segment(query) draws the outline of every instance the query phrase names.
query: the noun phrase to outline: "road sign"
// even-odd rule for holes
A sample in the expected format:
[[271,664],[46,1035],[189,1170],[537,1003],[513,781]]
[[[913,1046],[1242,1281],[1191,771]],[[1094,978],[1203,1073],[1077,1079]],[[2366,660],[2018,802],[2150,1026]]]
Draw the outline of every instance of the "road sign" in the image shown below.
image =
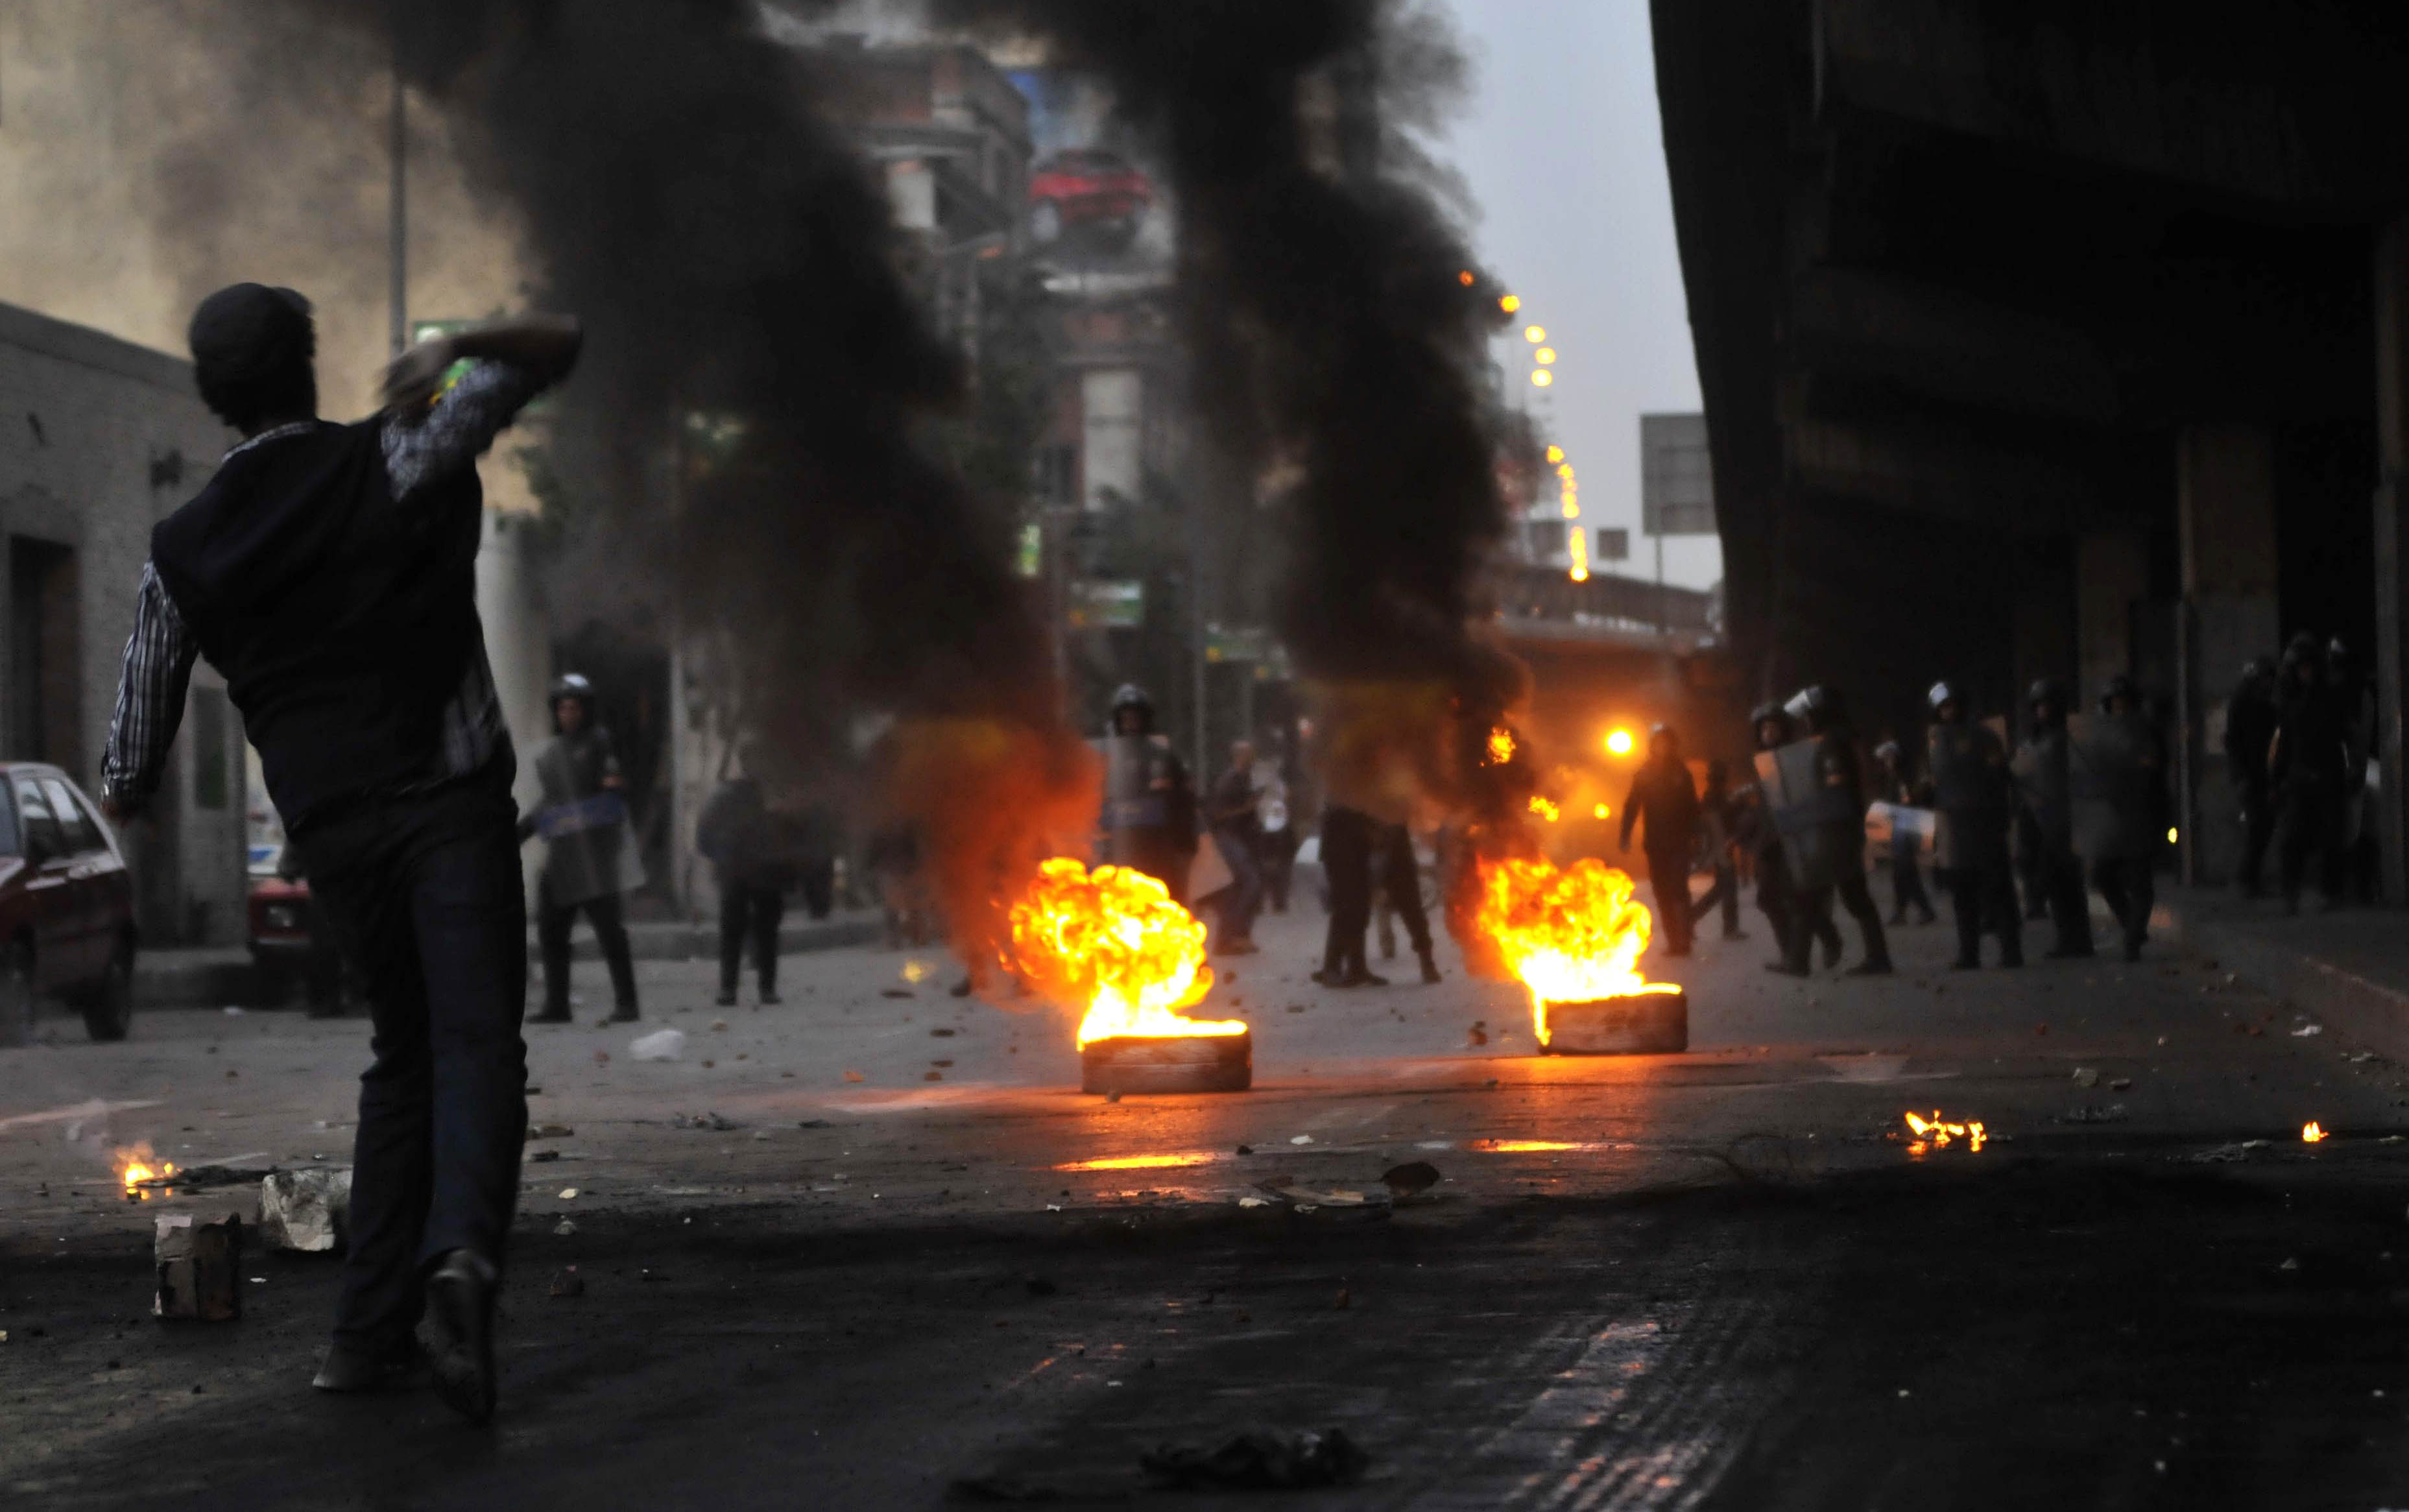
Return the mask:
[[1711,462],[1705,415],[1693,413],[1641,415],[1643,533],[1652,536],[1708,534],[1716,533]]

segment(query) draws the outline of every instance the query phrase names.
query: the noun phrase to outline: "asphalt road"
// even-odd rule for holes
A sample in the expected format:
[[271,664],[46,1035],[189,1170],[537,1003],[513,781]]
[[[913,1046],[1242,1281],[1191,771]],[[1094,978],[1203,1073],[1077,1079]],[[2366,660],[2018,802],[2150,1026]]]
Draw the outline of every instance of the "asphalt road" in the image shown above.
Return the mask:
[[[2409,1506],[2409,1374],[2402,1356],[2409,1075],[2195,958],[1951,974],[1940,929],[1904,931],[1894,981],[1767,977],[1759,936],[1658,970],[1691,987],[1693,1053],[1630,1060],[1534,1058],[1519,991],[1461,980],[1334,994],[1306,983],[1318,917],[1266,922],[1267,954],[1230,963],[1206,1009],[1255,1026],[1254,1093],[1108,1102],[1081,1095],[1064,1018],[950,999],[939,957],[853,949],[791,958],[784,1005],[715,1010],[701,964],[645,963],[647,1013],[689,1035],[680,1061],[636,1062],[625,1027],[531,1030],[532,1120],[569,1131],[535,1139],[507,1297],[502,1419],[484,1434],[458,1426],[430,1396],[330,1402],[306,1390],[333,1300],[326,1256],[257,1256],[239,1324],[166,1327],[147,1318],[151,1217],[247,1206],[237,1186],[127,1204],[108,1155],[138,1139],[184,1166],[342,1160],[365,1027],[278,1014],[156,1013],[123,1045],[90,1045],[67,1018],[0,1065],[0,1486],[45,1506],[926,1507],[981,1494],[1219,1506],[1245,1494],[1148,1490],[1138,1454],[1255,1425],[1344,1428],[1370,1455],[1360,1484],[1281,1500],[1345,1508]],[[1984,1122],[1986,1145],[1916,1149],[1901,1136],[1908,1109]],[[1444,1178],[1417,1201],[1387,1202],[1382,1171],[1419,1159]],[[584,1294],[550,1294],[571,1265]]]

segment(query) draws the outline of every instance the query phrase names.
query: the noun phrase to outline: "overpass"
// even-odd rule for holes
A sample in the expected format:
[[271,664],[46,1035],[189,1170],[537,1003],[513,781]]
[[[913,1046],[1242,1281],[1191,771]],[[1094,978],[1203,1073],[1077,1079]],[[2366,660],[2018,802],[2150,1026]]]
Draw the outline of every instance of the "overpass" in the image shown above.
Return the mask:
[[[1714,462],[1732,649],[1750,682],[1767,692],[1819,679],[1845,686],[1868,725],[1919,723],[1919,690],[1941,673],[1968,679],[1985,712],[2004,712],[2032,676],[2066,676],[2087,700],[2111,674],[2135,675],[2178,730],[2186,870],[2213,878],[2230,854],[2232,805],[2217,755],[2224,700],[2242,660],[2298,628],[2345,638],[2378,677],[2386,791],[2402,787],[2402,502],[2394,482],[2409,448],[2403,359],[2409,311],[2409,127],[2392,102],[2409,60],[2409,7],[2355,0],[1652,0],[1655,62],[1676,224]],[[2388,891],[2401,900],[2407,847],[2397,805],[2385,823]]]

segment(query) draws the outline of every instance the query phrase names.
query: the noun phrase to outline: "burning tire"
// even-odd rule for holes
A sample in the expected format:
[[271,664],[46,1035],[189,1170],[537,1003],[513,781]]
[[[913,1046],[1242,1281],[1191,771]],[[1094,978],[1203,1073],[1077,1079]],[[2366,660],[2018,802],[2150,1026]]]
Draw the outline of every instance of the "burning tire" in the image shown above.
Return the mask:
[[1688,1043],[1686,991],[1679,989],[1643,992],[1577,1002],[1551,1002],[1546,1009],[1548,1037],[1541,1053],[1555,1055],[1667,1054],[1685,1052]]
[[1094,1095],[1245,1091],[1251,1087],[1251,1033],[1230,1035],[1120,1036],[1092,1041],[1081,1048],[1082,1091]]

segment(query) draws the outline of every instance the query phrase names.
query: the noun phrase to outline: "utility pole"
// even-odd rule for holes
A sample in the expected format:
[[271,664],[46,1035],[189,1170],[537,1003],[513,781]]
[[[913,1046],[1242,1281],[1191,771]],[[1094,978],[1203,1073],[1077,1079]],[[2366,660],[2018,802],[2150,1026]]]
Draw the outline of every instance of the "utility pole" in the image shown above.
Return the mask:
[[389,234],[391,353],[397,358],[409,345],[407,271],[406,101],[402,63],[402,30],[404,11],[403,0],[396,0],[389,7],[391,59]]

